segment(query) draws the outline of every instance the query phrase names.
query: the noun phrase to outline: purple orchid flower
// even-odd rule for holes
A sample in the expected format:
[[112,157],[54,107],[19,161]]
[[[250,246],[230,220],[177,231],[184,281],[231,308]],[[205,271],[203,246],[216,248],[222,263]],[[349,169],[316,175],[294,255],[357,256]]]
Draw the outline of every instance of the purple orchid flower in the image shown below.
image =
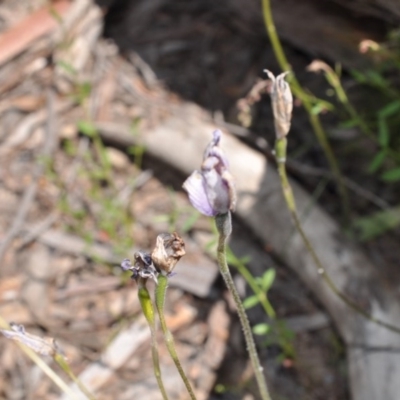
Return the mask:
[[213,138],[205,150],[200,171],[196,170],[190,175],[184,183],[183,187],[188,193],[190,201],[195,208],[203,214],[209,216],[215,216],[219,214],[224,214],[234,210],[236,201],[236,194],[233,182],[233,178],[229,171],[229,167],[227,159],[219,146],[222,132],[216,129],[213,133]]

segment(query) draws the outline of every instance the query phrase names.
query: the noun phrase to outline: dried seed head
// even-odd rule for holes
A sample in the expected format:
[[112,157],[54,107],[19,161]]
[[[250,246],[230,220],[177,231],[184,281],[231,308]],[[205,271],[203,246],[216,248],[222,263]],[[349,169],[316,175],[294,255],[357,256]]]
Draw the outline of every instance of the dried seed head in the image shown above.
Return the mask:
[[121,264],[121,266],[124,271],[128,271],[128,270],[132,272],[132,279],[136,280],[139,285],[145,285],[148,278],[153,279],[157,284],[158,282],[157,277],[158,273],[153,264],[150,254],[140,251],[139,251],[134,254],[134,266],[129,259],[124,259]]
[[185,253],[185,244],[182,238],[177,235],[177,233],[170,234],[168,233],[161,233],[157,238],[156,245],[151,255],[154,264],[157,270],[168,275],[171,273],[176,264]]
[[274,125],[277,139],[282,139],[287,135],[290,129],[293,105],[293,97],[288,83],[284,79],[288,72],[283,73],[275,77],[270,71],[266,70],[265,71],[272,82],[270,93],[274,118]]

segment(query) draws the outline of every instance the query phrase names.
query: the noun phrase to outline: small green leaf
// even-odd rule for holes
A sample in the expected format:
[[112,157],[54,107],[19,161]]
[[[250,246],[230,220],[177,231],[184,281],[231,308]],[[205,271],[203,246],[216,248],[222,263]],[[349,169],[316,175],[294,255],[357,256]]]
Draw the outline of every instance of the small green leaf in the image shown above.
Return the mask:
[[388,88],[390,86],[387,80],[379,73],[373,70],[368,70],[366,76],[366,82],[374,86],[382,88]]
[[239,261],[240,263],[245,265],[249,263],[250,261],[251,263],[251,258],[252,260],[251,256],[247,255],[244,256],[239,259]]
[[378,140],[381,147],[386,148],[388,147],[389,141],[389,131],[386,118],[380,117],[379,116],[378,123]]
[[326,110],[326,108],[323,103],[319,102],[318,102],[314,104],[311,110],[311,114],[316,115],[320,114],[321,112]]
[[276,272],[275,269],[271,268],[270,268],[263,274],[261,283],[261,287],[266,291],[268,291],[271,287],[274,281],[276,276]]
[[357,127],[359,124],[359,119],[357,119],[353,118],[355,119],[350,119],[342,122],[338,125],[342,128],[350,128]]
[[379,110],[378,114],[379,118],[386,118],[395,114],[399,112],[400,110],[400,103],[399,99],[388,104],[380,110]]
[[393,229],[399,225],[400,225],[400,207],[389,209],[372,214],[372,215],[357,219],[353,225],[359,240],[363,241],[370,240],[374,238],[383,234],[389,230]]
[[351,70],[351,74],[355,80],[359,82],[360,83],[366,83],[367,79],[364,73],[361,72],[356,70]]
[[377,171],[384,161],[386,157],[386,150],[384,149],[377,154],[375,156],[370,164],[368,168],[368,172],[373,173]]
[[77,125],[80,132],[85,135],[91,138],[92,138],[97,134],[97,130],[95,126],[89,121],[85,120],[80,120],[82,121],[78,121]]
[[66,72],[72,75],[77,75],[77,71],[76,70],[72,65],[72,64],[66,62],[61,60],[62,61],[58,61],[57,64],[59,66]]
[[382,174],[382,179],[387,182],[392,182],[399,181],[400,179],[400,167],[397,167]]
[[248,297],[243,301],[243,305],[245,309],[249,309],[255,306],[259,303],[259,300],[257,296],[255,295],[253,295]]
[[256,335],[264,335],[268,333],[270,329],[270,327],[268,324],[264,323],[262,323],[255,325],[253,328],[253,333]]
[[184,223],[182,227],[182,231],[186,233],[186,232],[190,231],[196,222],[200,217],[200,213],[196,210],[184,221]]

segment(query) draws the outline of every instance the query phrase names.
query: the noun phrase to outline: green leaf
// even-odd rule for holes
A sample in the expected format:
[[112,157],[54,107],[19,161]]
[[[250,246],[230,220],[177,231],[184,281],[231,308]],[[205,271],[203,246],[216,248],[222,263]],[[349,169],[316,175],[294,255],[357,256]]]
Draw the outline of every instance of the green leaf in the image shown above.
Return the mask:
[[395,114],[400,111],[400,103],[399,99],[388,104],[380,110],[379,109],[378,116],[381,118],[386,118]]
[[356,231],[359,240],[364,241],[370,240],[385,233],[386,232],[397,227],[400,223],[400,207],[397,207],[378,212],[366,217],[361,218],[357,219],[353,225],[353,227]]
[[338,125],[342,128],[350,128],[357,127],[359,124],[359,119],[353,118],[355,119],[350,119],[342,122]]
[[386,118],[380,117],[379,116],[378,123],[378,139],[379,143],[383,148],[387,148],[389,143],[389,131]]
[[82,121],[78,121],[77,125],[80,132],[85,135],[91,138],[95,137],[97,133],[97,130],[95,126],[89,121],[85,120],[80,120]]
[[264,323],[260,323],[260,324],[255,325],[252,330],[255,335],[264,335],[268,333],[270,329],[270,327],[268,324]]
[[351,74],[355,80],[359,82],[360,83],[366,83],[367,79],[364,73],[361,72],[356,70],[351,70]]
[[182,227],[182,231],[186,233],[186,232],[190,231],[196,222],[200,217],[200,213],[198,211],[194,211],[184,222],[183,226]]
[[56,63],[56,64],[62,68],[66,72],[72,75],[77,75],[77,72],[76,69],[72,66],[73,65],[64,61],[61,60]]
[[320,114],[321,112],[326,110],[326,108],[323,103],[319,102],[318,102],[314,104],[311,110],[311,114],[316,115]]
[[271,268],[270,268],[263,274],[261,283],[261,287],[266,291],[268,291],[271,287],[274,281],[276,276],[276,272],[275,269]]
[[373,70],[368,70],[366,76],[367,80],[365,81],[371,85],[382,88],[387,88],[390,86],[388,82],[380,73]]
[[384,161],[386,157],[386,149],[382,149],[378,154],[377,153],[370,164],[368,168],[368,172],[373,173],[377,171]]
[[248,297],[243,301],[243,305],[245,309],[249,309],[255,306],[259,303],[259,300],[257,296],[255,295],[253,295]]
[[392,169],[382,174],[382,176],[381,176],[384,181],[391,182],[399,181],[400,179],[400,167],[399,167]]

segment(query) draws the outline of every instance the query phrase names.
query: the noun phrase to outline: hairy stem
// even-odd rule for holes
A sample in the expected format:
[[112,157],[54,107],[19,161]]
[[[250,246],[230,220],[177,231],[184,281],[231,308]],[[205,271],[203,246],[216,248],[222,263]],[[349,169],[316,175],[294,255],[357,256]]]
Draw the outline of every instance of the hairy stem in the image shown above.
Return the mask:
[[231,217],[229,212],[226,214],[220,214],[215,217],[216,224],[219,234],[217,253],[217,260],[221,274],[233,298],[244,334],[248,353],[252,364],[262,400],[271,400],[268,390],[262,367],[260,363],[255,344],[250,325],[242,302],[236,288],[229,269],[226,258],[226,243],[231,231]]
[[152,352],[153,368],[156,379],[163,398],[164,400],[168,400],[168,396],[165,389],[162,379],[161,371],[160,367],[158,350],[156,334],[156,330],[155,315],[153,305],[147,288],[143,284],[139,289],[138,295],[142,309],[147,321],[150,328],[151,334],[151,346]]
[[183,369],[179,359],[176,351],[174,342],[173,337],[167,326],[165,319],[164,311],[166,291],[168,286],[168,278],[161,274],[158,277],[158,283],[156,289],[155,295],[156,301],[156,305],[160,321],[161,326],[169,353],[174,362],[177,369],[183,381],[190,396],[191,400],[196,400],[196,397],[188,379]]
[[305,233],[303,229],[297,212],[295,200],[293,193],[286,171],[286,166],[285,162],[286,158],[286,146],[287,142],[286,138],[277,139],[275,146],[275,152],[282,189],[286,204],[289,210],[296,229],[300,235],[306,248],[310,254],[319,273],[332,291],[350,308],[367,319],[368,320],[388,329],[389,330],[400,334],[400,328],[380,320],[374,317],[360,307],[350,298],[340,291],[328,274],[326,269],[316,253],[311,243]]

